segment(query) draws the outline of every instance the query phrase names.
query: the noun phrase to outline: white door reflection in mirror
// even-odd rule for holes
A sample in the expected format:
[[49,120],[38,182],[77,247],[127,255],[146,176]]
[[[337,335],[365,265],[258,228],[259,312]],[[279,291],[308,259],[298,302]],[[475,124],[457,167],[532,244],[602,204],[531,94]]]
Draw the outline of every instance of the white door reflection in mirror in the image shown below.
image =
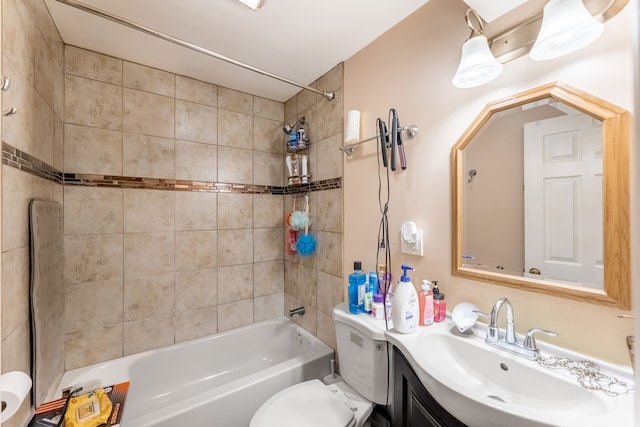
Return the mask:
[[602,209],[602,129],[601,122],[585,115],[577,113],[524,124],[524,137],[525,269],[525,277],[537,278],[562,282],[603,290],[604,281]]

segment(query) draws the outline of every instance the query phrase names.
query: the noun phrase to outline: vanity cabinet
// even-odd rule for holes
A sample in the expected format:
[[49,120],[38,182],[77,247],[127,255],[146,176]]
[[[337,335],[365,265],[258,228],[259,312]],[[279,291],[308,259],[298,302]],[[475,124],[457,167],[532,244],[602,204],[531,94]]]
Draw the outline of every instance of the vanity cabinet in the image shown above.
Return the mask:
[[468,427],[439,405],[423,385],[406,359],[397,348],[393,346],[393,382],[394,389],[392,417],[392,427]]

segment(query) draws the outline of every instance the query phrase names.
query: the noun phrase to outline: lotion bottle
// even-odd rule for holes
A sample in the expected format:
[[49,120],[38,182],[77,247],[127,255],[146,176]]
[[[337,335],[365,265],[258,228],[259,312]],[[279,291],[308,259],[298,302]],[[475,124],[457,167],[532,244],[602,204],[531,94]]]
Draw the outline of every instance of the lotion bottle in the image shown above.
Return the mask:
[[410,278],[407,273],[407,270],[415,270],[411,267],[406,265],[402,265],[404,273],[394,292],[392,307],[392,319],[394,327],[399,333],[414,333],[417,329],[419,318],[419,313],[418,298],[416,290],[412,283]]
[[423,280],[422,285],[421,291],[418,295],[419,305],[419,326],[426,326],[431,325],[434,321],[434,308],[433,293],[430,289],[431,282],[427,280]]

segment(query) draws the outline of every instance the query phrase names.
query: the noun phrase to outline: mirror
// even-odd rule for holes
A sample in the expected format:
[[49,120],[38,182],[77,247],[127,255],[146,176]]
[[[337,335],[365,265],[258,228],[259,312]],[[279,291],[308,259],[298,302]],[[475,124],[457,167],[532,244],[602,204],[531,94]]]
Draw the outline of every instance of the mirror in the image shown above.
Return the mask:
[[452,275],[584,301],[630,309],[629,170],[630,114],[625,110],[557,81],[487,105],[458,140],[451,152],[453,233],[452,248]]

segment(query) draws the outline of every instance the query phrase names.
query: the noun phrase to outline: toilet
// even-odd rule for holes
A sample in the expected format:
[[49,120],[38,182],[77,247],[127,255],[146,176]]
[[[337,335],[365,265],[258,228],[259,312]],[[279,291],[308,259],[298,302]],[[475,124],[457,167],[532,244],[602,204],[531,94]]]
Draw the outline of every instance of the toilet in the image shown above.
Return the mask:
[[[348,303],[341,303],[333,309],[333,318],[335,326],[341,376],[342,380],[328,384],[316,379],[293,385],[277,393],[267,400],[255,413],[250,423],[250,427],[272,427],[291,426],[320,427],[369,427],[369,418],[375,404],[387,405],[388,379],[387,343],[384,333],[384,321],[377,321],[364,314],[357,315],[349,314]],[[327,376],[324,380],[331,382]]]

